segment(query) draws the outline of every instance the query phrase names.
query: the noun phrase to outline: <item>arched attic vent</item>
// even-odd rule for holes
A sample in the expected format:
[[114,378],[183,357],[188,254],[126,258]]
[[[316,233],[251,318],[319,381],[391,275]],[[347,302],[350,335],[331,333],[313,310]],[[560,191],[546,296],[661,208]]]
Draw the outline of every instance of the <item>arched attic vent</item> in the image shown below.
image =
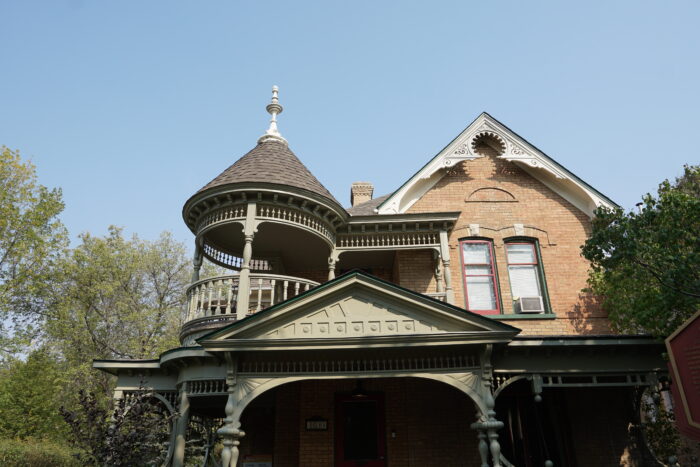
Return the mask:
[[500,156],[504,154],[506,150],[506,142],[497,134],[490,131],[482,131],[474,136],[471,142],[471,148],[474,153],[481,154],[480,149],[482,149],[486,146],[496,151],[497,155]]

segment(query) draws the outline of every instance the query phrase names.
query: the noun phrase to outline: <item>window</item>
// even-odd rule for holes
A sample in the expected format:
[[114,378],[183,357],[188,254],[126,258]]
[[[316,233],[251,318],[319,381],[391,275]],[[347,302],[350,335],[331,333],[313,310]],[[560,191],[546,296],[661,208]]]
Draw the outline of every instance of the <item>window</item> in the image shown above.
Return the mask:
[[460,244],[466,306],[467,310],[483,314],[497,314],[501,311],[496,285],[497,284],[492,242],[487,240],[462,240]]
[[512,241],[506,243],[506,252],[509,276],[515,313],[545,313],[545,298],[543,293],[543,277],[536,243],[531,241]]

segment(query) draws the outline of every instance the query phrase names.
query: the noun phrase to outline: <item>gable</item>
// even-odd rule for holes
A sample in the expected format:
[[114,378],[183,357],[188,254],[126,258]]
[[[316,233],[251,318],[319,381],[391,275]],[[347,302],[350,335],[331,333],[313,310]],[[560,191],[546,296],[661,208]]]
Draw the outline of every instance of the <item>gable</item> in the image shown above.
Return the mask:
[[[491,224],[496,220],[508,219],[515,222],[543,224],[549,218],[565,219],[578,218],[584,221],[588,218],[581,210],[563,197],[557,192],[512,162],[500,158],[494,149],[489,148],[478,151],[479,158],[461,162],[449,170],[417,200],[408,208],[408,213],[419,213],[432,212],[438,205],[442,210],[459,211],[470,223]],[[547,213],[546,217],[540,213]]]
[[533,177],[590,217],[598,206],[615,207],[615,203],[594,189],[563,167],[486,113],[482,114],[410,179],[377,207],[378,214],[388,214],[405,213],[429,190],[433,187],[451,170],[462,162],[475,160],[486,157],[475,150],[478,143],[485,137],[495,142],[498,158],[511,163]]
[[329,282],[308,292],[298,300],[291,300],[233,324],[200,339],[203,345],[225,341],[237,341],[255,342],[279,340],[327,340],[353,338],[373,338],[411,336],[432,336],[461,334],[465,336],[491,334],[500,338],[517,334],[517,329],[418,294],[358,272],[353,272]]
[[443,317],[436,314],[431,314],[412,306],[403,305],[379,296],[360,292],[352,295],[333,300],[326,304],[318,304],[295,316],[289,316],[287,320],[256,329],[253,335],[241,334],[241,337],[264,339],[287,338],[303,338],[354,337],[392,335],[429,334],[444,332],[482,331],[482,328],[469,323]]

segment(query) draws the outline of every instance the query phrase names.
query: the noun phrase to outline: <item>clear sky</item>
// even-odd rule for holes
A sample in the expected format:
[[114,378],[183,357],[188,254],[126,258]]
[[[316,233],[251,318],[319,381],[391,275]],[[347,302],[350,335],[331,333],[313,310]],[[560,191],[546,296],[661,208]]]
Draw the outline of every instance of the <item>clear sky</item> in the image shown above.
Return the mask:
[[376,197],[396,189],[475,118],[485,110],[622,206],[631,209],[644,193],[654,191],[661,180],[681,174],[683,164],[700,162],[700,150],[694,141],[700,127],[700,1],[487,1],[198,1],[0,0],[0,143],[19,150],[37,165],[41,183],[62,188],[67,208],[62,217],[73,237],[84,230],[101,236],[112,223],[151,240],[167,229],[190,247],[193,239],[180,217],[181,207],[188,197],[253,147],[267,126],[266,106],[273,83],[280,86],[280,130],[294,152],[341,202],[348,204],[351,181],[373,181]]

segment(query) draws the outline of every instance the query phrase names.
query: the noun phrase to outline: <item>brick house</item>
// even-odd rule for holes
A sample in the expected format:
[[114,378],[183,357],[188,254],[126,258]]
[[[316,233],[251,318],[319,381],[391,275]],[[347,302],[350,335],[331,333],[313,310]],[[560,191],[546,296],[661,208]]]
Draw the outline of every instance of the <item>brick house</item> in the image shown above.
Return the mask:
[[[584,294],[588,267],[579,250],[589,234],[594,209],[614,203],[485,112],[392,194],[374,198],[371,183],[353,183],[350,208],[344,208],[295,156],[277,129],[276,116],[282,111],[275,88],[268,110],[272,116],[270,128],[250,151],[185,202],[183,218],[195,236],[194,270],[180,346],[148,361],[95,361],[94,366],[117,376],[116,397],[125,397],[144,380],[160,401],[176,414],[167,464],[184,466],[187,440],[200,437],[208,447],[201,462],[227,466],[381,467],[396,466],[597,466],[642,465],[649,456],[636,430],[640,393],[647,387],[655,388],[664,369],[661,344],[643,336],[615,335],[594,298]],[[199,278],[203,258],[231,271],[226,276]],[[213,447],[217,438],[223,445],[220,455]]]

